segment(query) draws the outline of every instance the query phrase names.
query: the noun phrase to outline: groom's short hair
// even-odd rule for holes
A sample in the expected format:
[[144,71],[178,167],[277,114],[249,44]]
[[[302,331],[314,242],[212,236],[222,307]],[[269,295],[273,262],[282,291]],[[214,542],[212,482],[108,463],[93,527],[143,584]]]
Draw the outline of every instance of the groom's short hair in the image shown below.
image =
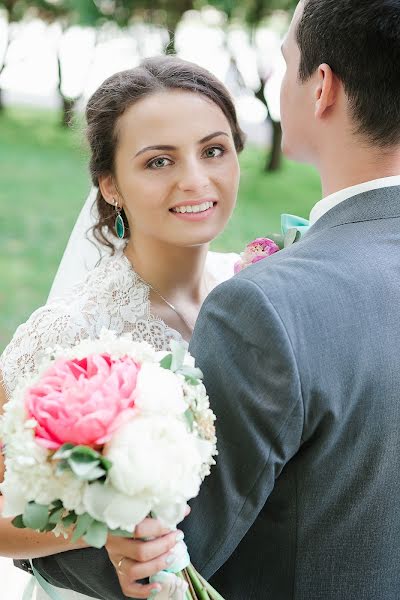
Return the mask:
[[370,141],[383,147],[400,144],[400,0],[303,0],[304,10],[297,28],[296,36],[301,55],[299,73],[300,81],[306,81],[313,75],[320,64],[327,63],[342,83],[350,103],[352,114],[356,124],[356,132],[366,136]]

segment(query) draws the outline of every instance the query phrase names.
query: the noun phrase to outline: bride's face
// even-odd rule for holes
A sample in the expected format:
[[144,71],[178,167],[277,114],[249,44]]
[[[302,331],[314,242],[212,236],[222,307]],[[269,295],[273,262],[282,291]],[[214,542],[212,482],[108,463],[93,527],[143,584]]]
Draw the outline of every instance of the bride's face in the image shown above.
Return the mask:
[[[103,195],[111,202],[113,196],[123,205],[133,238],[139,241],[143,235],[168,243],[181,246],[199,245],[211,241],[223,230],[235,206],[239,179],[239,165],[231,130],[227,119],[220,108],[202,95],[179,90],[156,93],[139,101],[128,109],[119,120],[117,128],[118,144],[116,149],[114,178],[106,178],[101,181]],[[112,189],[115,181],[119,191]]]

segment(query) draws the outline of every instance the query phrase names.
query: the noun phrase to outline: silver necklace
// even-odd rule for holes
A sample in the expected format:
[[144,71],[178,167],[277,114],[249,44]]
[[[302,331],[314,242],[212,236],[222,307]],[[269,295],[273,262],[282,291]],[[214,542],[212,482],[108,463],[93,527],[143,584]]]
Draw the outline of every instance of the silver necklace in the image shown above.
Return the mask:
[[[177,314],[177,315],[183,322],[191,333],[194,329],[194,325],[189,323],[186,319],[173,304],[170,303],[156,288],[147,281],[143,279],[139,274],[138,276],[142,282],[146,285],[161,298],[168,307]],[[208,290],[207,288],[207,292],[208,294]]]

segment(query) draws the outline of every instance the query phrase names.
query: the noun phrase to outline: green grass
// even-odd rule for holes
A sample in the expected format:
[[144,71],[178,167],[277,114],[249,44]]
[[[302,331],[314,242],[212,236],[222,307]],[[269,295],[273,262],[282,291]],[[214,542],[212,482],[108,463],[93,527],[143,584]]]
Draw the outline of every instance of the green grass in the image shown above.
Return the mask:
[[[49,288],[73,225],[90,187],[87,171],[87,159],[79,133],[64,130],[58,126],[58,113],[19,108],[6,110],[0,117],[0,283],[0,352],[9,340],[16,327],[27,318],[32,311],[45,302]],[[249,147],[241,157],[242,179],[236,212],[226,230],[212,246],[217,250],[240,251],[246,243],[256,236],[279,230],[280,212],[289,212],[307,217],[310,209],[320,195],[319,181],[313,169],[287,162],[279,173],[265,174],[261,171],[265,160],[265,152]]]

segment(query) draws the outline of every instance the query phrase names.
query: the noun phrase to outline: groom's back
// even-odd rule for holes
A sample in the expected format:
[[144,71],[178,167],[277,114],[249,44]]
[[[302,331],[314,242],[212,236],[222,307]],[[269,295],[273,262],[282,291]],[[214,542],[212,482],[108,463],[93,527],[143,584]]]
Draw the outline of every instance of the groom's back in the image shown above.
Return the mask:
[[273,490],[254,523],[233,554],[217,573],[212,581],[229,599],[318,600],[397,600],[400,596],[400,349],[400,187],[368,192],[347,200],[325,215],[298,244],[262,262],[238,277],[258,285],[274,307],[290,341],[300,379],[304,418],[300,448],[277,476]]
[[[349,200],[326,216],[326,221],[344,218],[350,204],[365,203],[367,217],[369,204],[392,202],[391,219],[370,214],[370,220],[324,228],[325,223],[321,222],[317,231],[291,252],[291,257],[282,257],[270,279],[265,265],[265,289],[281,316],[293,345],[301,380],[304,409],[304,425],[301,449],[284,469],[259,519],[265,525],[264,538],[270,554],[265,564],[267,572],[274,561],[273,580],[280,569],[283,576],[288,562],[293,564],[293,596],[274,594],[273,599],[292,597],[303,600],[375,599],[394,600],[400,598],[400,354],[398,341],[400,337],[400,188],[388,188]],[[278,523],[287,525],[286,537]],[[263,276],[259,272],[258,281],[262,286]]]

